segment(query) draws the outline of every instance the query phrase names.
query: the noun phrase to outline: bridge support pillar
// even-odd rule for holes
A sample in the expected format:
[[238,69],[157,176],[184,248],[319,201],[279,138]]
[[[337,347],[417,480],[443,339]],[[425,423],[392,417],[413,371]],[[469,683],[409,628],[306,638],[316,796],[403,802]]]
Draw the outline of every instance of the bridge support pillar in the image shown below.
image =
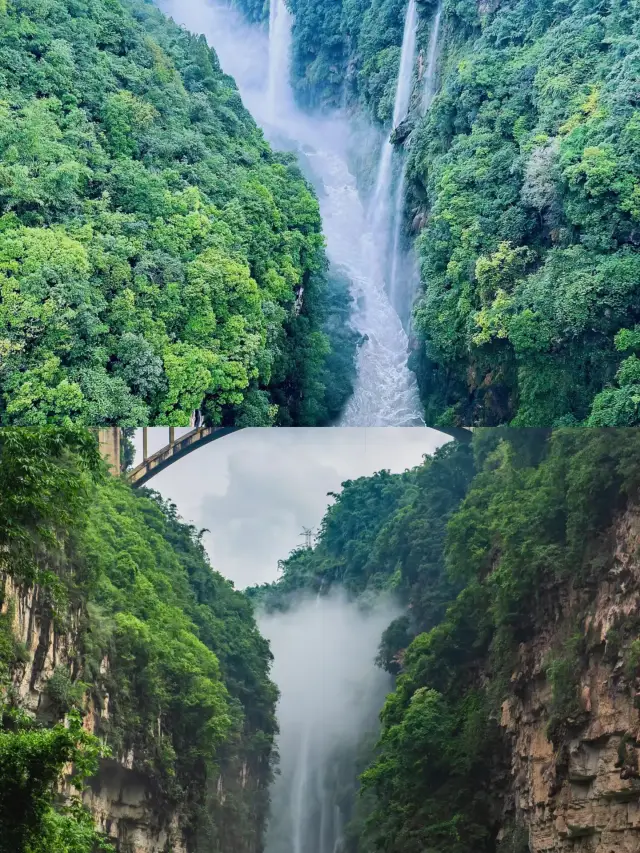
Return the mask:
[[121,465],[120,448],[121,432],[119,427],[111,427],[98,429],[98,439],[100,451],[102,456],[107,462],[111,466],[112,472],[115,476],[119,476],[121,472]]

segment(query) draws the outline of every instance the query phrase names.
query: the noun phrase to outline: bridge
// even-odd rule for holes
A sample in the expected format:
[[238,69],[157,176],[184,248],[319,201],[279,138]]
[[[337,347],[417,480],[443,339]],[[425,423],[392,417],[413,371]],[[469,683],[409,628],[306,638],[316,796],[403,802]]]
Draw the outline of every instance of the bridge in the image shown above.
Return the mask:
[[[125,476],[128,482],[134,487],[142,486],[156,475],[187,455],[208,444],[240,430],[240,427],[205,427],[195,428],[186,434],[176,439],[175,428],[168,428],[169,443],[150,456],[148,452],[148,428],[143,428],[143,461],[132,470],[126,472]],[[99,444],[102,456],[116,473],[121,473],[121,429],[117,427],[98,429]],[[474,428],[438,428],[437,431],[446,434],[459,441],[470,442]]]
[[[125,474],[127,481],[134,487],[142,486],[153,477],[174,463],[200,448],[239,430],[239,427],[204,427],[196,428],[176,439],[175,428],[168,428],[169,443],[150,456],[148,450],[148,428],[143,428],[143,461],[133,469]],[[117,426],[99,430],[99,444],[102,455],[115,472],[121,472],[120,452],[121,446],[121,430]]]

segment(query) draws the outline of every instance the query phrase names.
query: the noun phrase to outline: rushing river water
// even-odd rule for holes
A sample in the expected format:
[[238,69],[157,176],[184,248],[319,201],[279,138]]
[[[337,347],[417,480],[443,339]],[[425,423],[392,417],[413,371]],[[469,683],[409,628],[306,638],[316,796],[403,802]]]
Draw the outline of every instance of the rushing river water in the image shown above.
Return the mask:
[[[291,39],[291,17],[282,0],[275,0],[271,8],[269,34],[261,27],[248,25],[234,8],[226,4],[201,0],[158,0],[161,8],[191,31],[204,33],[218,54],[223,69],[236,79],[245,104],[274,145],[296,149],[312,170],[318,189],[328,256],[334,268],[348,276],[354,300],[353,324],[365,340],[358,351],[356,388],[340,420],[339,426],[410,426],[423,424],[416,379],[407,364],[410,341],[391,299],[390,271],[399,268],[390,255],[394,231],[393,215],[398,203],[392,172],[393,153],[387,143],[380,158],[388,160],[383,187],[378,186],[372,211],[365,211],[356,179],[349,169],[347,151],[351,131],[345,116],[310,117],[295,107],[289,84],[289,55]],[[404,34],[412,43],[398,89],[399,97],[407,101],[401,112],[407,112],[415,47],[415,4],[414,15]],[[413,287],[406,286],[405,302],[412,298]],[[405,305],[404,315],[409,315],[409,306]]]

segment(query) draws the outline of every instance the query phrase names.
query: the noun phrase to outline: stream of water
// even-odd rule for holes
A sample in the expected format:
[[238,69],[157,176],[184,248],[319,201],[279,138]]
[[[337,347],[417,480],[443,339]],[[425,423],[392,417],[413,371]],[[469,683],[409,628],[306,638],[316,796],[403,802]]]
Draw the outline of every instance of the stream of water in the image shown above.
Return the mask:
[[[390,235],[390,217],[393,209],[391,173],[386,179],[386,223],[365,210],[355,177],[350,170],[347,153],[351,128],[342,114],[321,118],[308,116],[295,106],[289,84],[289,60],[291,40],[291,16],[282,0],[275,0],[271,7],[269,34],[259,27],[248,25],[231,5],[205,0],[158,0],[160,7],[189,30],[204,33],[217,52],[223,69],[235,78],[245,104],[274,145],[296,150],[312,169],[318,191],[329,260],[334,268],[347,276],[354,299],[353,324],[364,340],[358,351],[356,388],[340,419],[338,426],[423,426],[422,411],[415,375],[408,369],[409,340],[398,313],[391,303],[388,272],[391,268],[387,241],[380,240],[380,228]],[[406,58],[398,91],[396,115],[407,114],[415,52],[416,0],[411,0],[405,36],[411,44],[402,51]],[[381,159],[390,159],[389,143],[384,145]],[[379,174],[387,167],[380,163]]]

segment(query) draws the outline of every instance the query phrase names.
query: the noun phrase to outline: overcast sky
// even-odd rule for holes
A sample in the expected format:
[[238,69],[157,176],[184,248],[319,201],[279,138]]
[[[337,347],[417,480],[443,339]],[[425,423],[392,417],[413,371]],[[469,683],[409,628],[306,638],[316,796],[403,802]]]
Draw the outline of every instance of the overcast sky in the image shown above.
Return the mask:
[[[304,527],[317,529],[331,499],[326,493],[339,490],[342,482],[384,469],[401,472],[420,463],[423,456],[449,440],[448,436],[427,428],[348,428],[244,429],[199,449],[153,478],[148,485],[173,502],[185,520],[210,531],[204,539],[214,567],[240,588],[277,579],[277,563],[303,542],[301,534]],[[149,431],[149,453],[168,443],[168,429],[158,428]],[[141,430],[136,437],[136,445],[141,456]],[[178,436],[188,430],[177,430]]]

